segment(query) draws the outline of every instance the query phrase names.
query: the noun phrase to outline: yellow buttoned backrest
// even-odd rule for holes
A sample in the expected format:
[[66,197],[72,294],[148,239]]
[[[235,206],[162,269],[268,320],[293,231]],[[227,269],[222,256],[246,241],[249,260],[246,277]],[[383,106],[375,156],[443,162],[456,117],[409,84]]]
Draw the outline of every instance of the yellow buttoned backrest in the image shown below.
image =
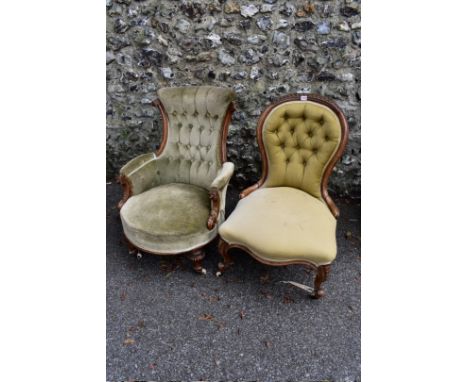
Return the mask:
[[281,103],[270,111],[263,124],[262,137],[266,152],[268,163],[268,174],[263,187],[273,187],[284,186],[298,188],[322,200],[321,184],[325,169],[338,149],[342,138],[342,131],[340,121],[336,113],[328,107],[317,102],[299,100]]

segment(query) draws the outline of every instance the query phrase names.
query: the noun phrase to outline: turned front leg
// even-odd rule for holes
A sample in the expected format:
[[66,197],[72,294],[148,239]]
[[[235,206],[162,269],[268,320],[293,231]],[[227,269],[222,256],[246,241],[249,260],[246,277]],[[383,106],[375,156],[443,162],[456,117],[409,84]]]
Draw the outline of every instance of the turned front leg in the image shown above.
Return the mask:
[[314,293],[313,298],[318,299],[324,296],[325,293],[322,287],[322,283],[326,281],[330,270],[330,265],[321,265],[323,266],[319,266],[317,270],[317,274],[314,281]]
[[233,264],[233,262],[232,258],[228,255],[229,244],[223,240],[224,239],[219,238],[218,246],[218,250],[221,255],[223,259],[223,261],[218,263],[218,270],[216,274],[217,276],[221,276],[227,268]]
[[195,272],[202,274],[206,274],[206,270],[202,265],[202,261],[205,257],[205,253],[203,249],[195,249],[187,255],[187,259],[188,258],[192,261],[192,265]]

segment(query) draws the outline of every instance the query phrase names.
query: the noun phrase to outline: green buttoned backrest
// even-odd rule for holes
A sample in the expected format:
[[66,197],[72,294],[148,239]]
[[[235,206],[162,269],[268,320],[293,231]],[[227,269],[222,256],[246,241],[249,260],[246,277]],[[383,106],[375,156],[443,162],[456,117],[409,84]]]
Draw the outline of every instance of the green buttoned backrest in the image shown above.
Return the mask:
[[159,98],[163,105],[168,117],[169,123],[167,143],[160,157],[161,166],[166,166],[165,171],[159,171],[157,175],[162,183],[186,183],[208,188],[222,165],[221,148],[221,138],[224,119],[230,103],[234,100],[235,93],[229,89],[206,86],[198,87],[183,87],[163,88],[158,91]]
[[262,136],[268,160],[268,175],[264,184],[265,187],[271,187],[286,186],[300,189],[322,200],[321,187],[322,178],[326,167],[339,147],[342,137],[340,120],[334,111],[322,104],[310,101],[291,101],[280,104],[271,110],[263,125]]

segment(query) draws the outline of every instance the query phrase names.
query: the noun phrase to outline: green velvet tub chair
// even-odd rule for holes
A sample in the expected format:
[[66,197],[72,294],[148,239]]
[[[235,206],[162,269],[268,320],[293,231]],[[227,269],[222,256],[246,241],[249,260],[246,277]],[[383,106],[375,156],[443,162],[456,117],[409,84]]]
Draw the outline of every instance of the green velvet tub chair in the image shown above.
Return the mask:
[[344,150],[348,135],[348,126],[343,114],[336,104],[322,97],[315,95],[294,94],[283,97],[266,108],[260,117],[257,127],[257,138],[262,157],[262,177],[257,183],[240,193],[240,201],[232,213],[219,229],[219,251],[223,258],[218,267],[220,276],[232,262],[232,257],[227,254],[230,248],[237,247],[247,252],[260,262],[275,266],[281,266],[293,264],[302,264],[317,270],[313,288],[309,288],[313,297],[320,299],[324,294],[321,284],[326,280],[330,267],[337,254],[336,235],[336,222],[339,212],[327,191],[327,182],[334,167]]
[[233,110],[234,93],[230,89],[206,86],[199,87],[185,87],[163,88],[158,91],[158,99],[152,103],[159,108],[163,122],[163,137],[159,150],[155,153],[144,154],[130,161],[120,171],[120,181],[124,190],[123,198],[119,203],[120,213],[123,229],[130,252],[141,258],[141,252],[160,255],[185,254],[193,263],[194,270],[199,273],[207,273],[201,264],[205,255],[203,247],[217,236],[219,224],[224,221],[225,201],[227,187],[234,170],[234,165],[226,160],[226,143],[228,128]]

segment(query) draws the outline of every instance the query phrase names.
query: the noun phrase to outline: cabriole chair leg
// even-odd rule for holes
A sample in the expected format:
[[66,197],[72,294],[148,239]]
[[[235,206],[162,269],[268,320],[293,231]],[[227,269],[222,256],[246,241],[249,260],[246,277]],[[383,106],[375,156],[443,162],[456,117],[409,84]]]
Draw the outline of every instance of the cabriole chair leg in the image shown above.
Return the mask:
[[325,292],[321,286],[322,283],[326,281],[330,270],[330,265],[323,265],[318,267],[316,276],[314,282],[314,295],[312,296],[314,299],[318,299],[324,296]]
[[186,257],[192,261],[192,263],[194,271],[200,274],[206,274],[206,270],[202,265],[202,261],[205,257],[205,253],[203,249],[196,249],[186,255],[188,256]]
[[233,264],[233,259],[229,256],[228,252],[229,246],[225,241],[220,238],[219,239],[218,246],[218,250],[221,255],[223,258],[223,262],[219,262],[218,265],[218,271],[216,272],[216,276],[221,276],[225,271],[225,270]]

